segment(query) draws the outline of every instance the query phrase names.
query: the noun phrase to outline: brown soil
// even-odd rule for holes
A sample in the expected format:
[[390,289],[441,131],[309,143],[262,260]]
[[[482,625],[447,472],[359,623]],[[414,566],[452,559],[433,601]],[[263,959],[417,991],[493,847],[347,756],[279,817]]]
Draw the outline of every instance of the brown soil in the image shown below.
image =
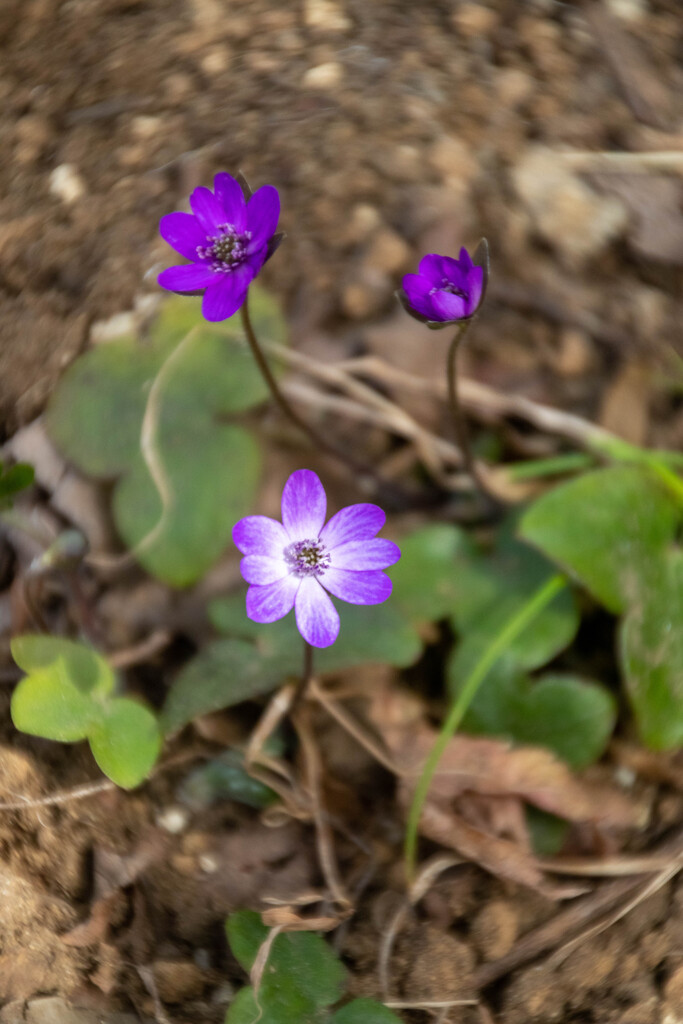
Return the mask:
[[[393,311],[393,290],[424,251],[449,252],[487,235],[495,261],[490,300],[473,336],[465,369],[477,379],[582,413],[636,443],[683,445],[680,356],[683,315],[683,224],[680,170],[593,163],[582,175],[557,151],[667,153],[683,158],[683,25],[677,0],[612,0],[596,6],[535,0],[433,1],[304,0],[295,6],[258,0],[6,0],[0,4],[0,140],[0,419],[5,438],[38,415],[64,367],[88,342],[90,327],[139,303],[170,254],[157,235],[158,220],[219,169],[242,170],[253,183],[273,182],[281,191],[287,240],[266,273],[291,314],[297,346],[326,358],[368,350],[424,375],[441,372],[442,344]],[[179,766],[131,796],[111,790],[56,806],[2,812],[0,823],[0,1003],[56,994],[103,1012],[132,1008],[153,1016],[155,993],[177,1021],[219,1021],[241,973],[227,954],[222,927],[226,914],[238,906],[262,906],[263,896],[287,899],[320,885],[310,829],[296,822],[274,829],[232,803],[189,815],[177,798],[187,768]],[[479,992],[476,971],[503,956],[558,908],[554,902],[462,864],[442,877],[400,930],[389,967],[393,996],[407,1002],[483,998],[480,1007],[453,1007],[449,1021],[657,1023],[683,1021],[683,884],[671,881],[615,925],[561,960],[544,956]],[[330,793],[373,857],[341,844],[342,867],[357,883],[359,911],[337,936],[359,994],[379,995],[378,952],[400,895],[400,821],[389,780],[357,755],[344,778],[341,738],[330,749],[341,790]],[[19,738],[10,728],[6,686],[1,697],[0,791],[5,799],[30,799],[98,777],[87,752]],[[680,793],[665,779],[657,799],[661,826],[680,824]],[[8,589],[2,593],[2,629],[9,636],[16,607]],[[509,427],[506,442],[521,454],[534,454],[522,432]],[[165,602],[140,583],[140,605]],[[168,815],[181,809],[182,827],[169,830]],[[113,624],[111,647],[130,640]]]

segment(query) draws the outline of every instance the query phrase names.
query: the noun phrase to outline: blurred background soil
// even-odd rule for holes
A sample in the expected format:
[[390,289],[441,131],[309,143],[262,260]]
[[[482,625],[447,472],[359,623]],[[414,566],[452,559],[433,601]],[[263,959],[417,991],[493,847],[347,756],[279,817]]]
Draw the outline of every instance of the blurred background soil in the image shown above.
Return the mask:
[[633,440],[676,446],[683,440],[680,400],[683,306],[683,21],[678,0],[601,0],[586,4],[539,0],[444,0],[426,3],[313,0],[282,4],[228,0],[3,0],[0,10],[0,137],[4,154],[0,174],[0,407],[5,433],[37,414],[64,366],[88,343],[89,325],[129,309],[172,256],[156,234],[159,216],[186,202],[189,190],[221,169],[242,170],[255,186],[270,181],[281,191],[287,243],[268,268],[270,283],[288,305],[298,346],[330,356],[370,348],[409,369],[440,365],[442,341],[395,312],[394,289],[425,251],[453,252],[488,235],[494,260],[490,302],[473,338],[467,369],[486,382],[572,407]]
[[[442,373],[444,342],[398,312],[392,293],[425,251],[451,253],[489,237],[493,269],[490,294],[465,356],[465,372],[493,386],[578,412],[636,443],[683,446],[683,19],[679,0],[597,0],[587,4],[541,0],[432,0],[424,4],[383,0],[301,0],[297,3],[227,0],[0,0],[0,429],[3,441],[40,413],[59,375],[105,323],[156,295],[155,274],[173,259],[157,233],[158,220],[219,170],[243,171],[254,187],[269,181],[281,191],[286,239],[264,275],[289,312],[294,346],[327,360],[368,351],[422,376]],[[230,997],[221,920],[230,909],[267,891],[298,892],[311,883],[310,836],[295,825],[275,835],[232,808],[180,835],[159,820],[173,792],[158,781],[143,795],[104,794],[101,801],[7,814],[1,821],[0,996],[13,1008],[0,1021],[71,1022],[63,1005],[25,1011],[25,998],[75,995],[95,1013],[129,1009],[128,995],[143,1015],[158,1015],[158,997],[185,1021],[219,1020]],[[673,970],[683,947],[683,890],[671,884],[624,924],[557,970],[524,969],[494,992],[492,1006],[503,1022],[567,1020],[652,1024],[683,1020],[683,969]],[[430,923],[404,935],[397,949],[396,983],[407,1000],[471,994],[475,967],[507,953],[522,932],[547,918],[553,906],[470,868],[439,890],[425,912]],[[31,796],[82,781],[90,763],[85,753],[29,742],[3,754],[3,790]],[[377,949],[387,915],[378,898],[364,907],[341,947],[356,969],[358,990],[374,993]],[[97,892],[107,894],[106,924],[82,923]],[[108,940],[109,927],[128,929],[124,948]],[[143,896],[132,898],[129,884],[147,870]],[[97,850],[112,845],[120,861],[103,863]],[[150,961],[153,980],[127,970]],[[93,856],[98,864],[99,891],[90,888]],[[482,1020],[483,1009],[466,1009],[461,1019]],[[380,850],[378,871],[394,878]]]

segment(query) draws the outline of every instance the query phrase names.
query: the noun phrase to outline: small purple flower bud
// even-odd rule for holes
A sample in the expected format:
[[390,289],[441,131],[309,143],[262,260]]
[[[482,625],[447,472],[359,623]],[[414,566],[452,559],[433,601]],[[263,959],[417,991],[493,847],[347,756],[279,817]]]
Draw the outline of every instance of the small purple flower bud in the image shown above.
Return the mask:
[[402,289],[398,294],[399,300],[408,313],[431,328],[436,329],[471,319],[475,315],[483,300],[486,288],[488,273],[488,245],[484,239],[477,249],[473,260],[465,248],[461,248],[459,258],[430,254],[423,257],[419,264],[418,273],[405,275],[402,282]]
[[374,504],[357,504],[341,509],[325,524],[327,500],[321,481],[313,471],[302,469],[293,473],[285,485],[282,497],[282,523],[265,516],[249,516],[239,521],[233,529],[233,540],[244,556],[240,566],[243,578],[249,583],[246,602],[248,618],[260,623],[277,622],[294,608],[297,627],[304,639],[314,647],[323,648],[332,645],[337,638],[340,626],[339,616],[329,594],[351,604],[368,605],[381,603],[389,597],[393,584],[383,570],[400,560],[400,550],[393,542],[375,536],[385,522],[385,513]]
[[273,186],[265,185],[246,197],[239,181],[225,172],[214,177],[214,191],[203,187],[195,189],[190,196],[191,214],[176,212],[164,216],[160,223],[160,234],[177,252],[192,262],[164,270],[158,277],[159,284],[168,290],[184,293],[203,292],[202,312],[205,319],[215,322],[225,320],[234,314],[244,303],[249,286],[282,239],[276,232],[280,209],[279,194]]

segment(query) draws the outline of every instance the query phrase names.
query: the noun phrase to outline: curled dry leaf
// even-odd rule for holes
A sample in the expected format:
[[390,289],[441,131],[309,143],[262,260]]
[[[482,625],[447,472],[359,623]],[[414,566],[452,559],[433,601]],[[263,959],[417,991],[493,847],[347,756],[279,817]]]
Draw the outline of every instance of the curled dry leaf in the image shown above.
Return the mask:
[[[498,876],[535,889],[554,898],[578,895],[583,889],[559,889],[546,880],[542,867],[532,852],[523,812],[524,802],[574,823],[589,823],[597,829],[625,829],[642,827],[648,819],[648,808],[633,796],[624,794],[614,785],[581,779],[549,751],[539,747],[515,746],[497,739],[459,735],[451,739],[437,770],[420,820],[420,833],[450,848]],[[438,734],[424,723],[415,700],[385,693],[376,698],[372,716],[395,760],[399,774],[399,801],[408,808],[425,760]]]

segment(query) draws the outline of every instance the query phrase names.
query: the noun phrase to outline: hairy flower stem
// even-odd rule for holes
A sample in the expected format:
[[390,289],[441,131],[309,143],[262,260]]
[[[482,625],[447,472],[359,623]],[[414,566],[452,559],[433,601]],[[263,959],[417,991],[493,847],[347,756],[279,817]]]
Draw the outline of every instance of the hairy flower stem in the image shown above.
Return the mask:
[[241,308],[241,317],[247,340],[256,363],[273,399],[283,414],[307,436],[318,450],[324,451],[345,464],[357,476],[364,477],[372,481],[378,492],[382,494],[385,500],[401,507],[415,505],[415,497],[393,483],[384,479],[376,473],[372,467],[356,459],[346,451],[334,445],[302,419],[282,392],[260,346],[251,321],[247,296]]
[[416,786],[408,817],[404,847],[406,873],[410,884],[415,876],[418,831],[422,810],[439,763],[449,743],[457,731],[480,686],[485,680],[490,670],[505,651],[567,584],[564,575],[558,574],[549,578],[504,625],[485,650],[464,682],[455,700],[435,742],[424,764]]
[[471,319],[462,323],[459,327],[451,342],[447,358],[447,379],[449,408],[456,441],[461,451],[465,468],[487,503],[497,508],[501,505],[499,499],[490,493],[480,474],[475,462],[470,441],[469,434],[459,401],[457,382],[457,356],[461,343],[473,321]]

